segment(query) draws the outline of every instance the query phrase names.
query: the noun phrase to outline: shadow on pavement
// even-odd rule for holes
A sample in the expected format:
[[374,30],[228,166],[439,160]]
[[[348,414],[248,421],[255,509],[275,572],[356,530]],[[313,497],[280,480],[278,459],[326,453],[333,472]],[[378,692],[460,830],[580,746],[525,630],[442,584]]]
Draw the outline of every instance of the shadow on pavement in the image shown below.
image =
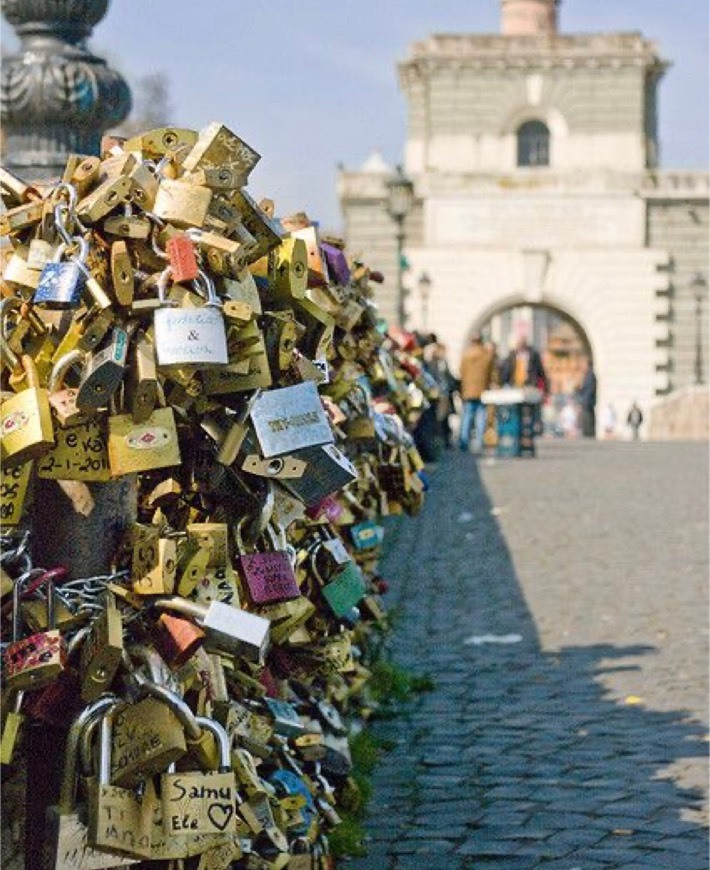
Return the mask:
[[670,765],[696,764],[707,755],[707,728],[685,711],[655,712],[629,698],[621,703],[607,696],[598,678],[618,659],[653,652],[654,647],[595,645],[544,652],[489,499],[472,457],[448,454],[433,476],[428,506],[416,522],[394,523],[382,572],[391,583],[390,606],[402,612],[388,647],[392,659],[414,672],[431,674],[436,688],[417,699],[398,719],[373,723],[374,734],[396,744],[374,773],[375,792],[366,826],[371,838],[368,857],[347,863],[354,868],[453,870],[457,868],[560,868],[582,870],[609,867],[679,870],[707,870],[707,830],[701,814],[703,789],[683,790],[666,773]]

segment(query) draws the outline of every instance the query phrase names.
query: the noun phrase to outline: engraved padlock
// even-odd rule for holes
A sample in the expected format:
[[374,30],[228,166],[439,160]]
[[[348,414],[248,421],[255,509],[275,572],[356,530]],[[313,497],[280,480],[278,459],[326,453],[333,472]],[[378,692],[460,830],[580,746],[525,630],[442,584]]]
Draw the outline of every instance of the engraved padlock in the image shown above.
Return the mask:
[[217,741],[219,756],[217,771],[198,771],[188,770],[176,773],[166,773],[161,778],[161,787],[164,825],[169,835],[178,836],[188,833],[195,834],[227,834],[236,832],[236,782],[230,759],[230,738],[222,725],[208,718],[199,716],[195,720],[200,726],[213,734]]
[[236,564],[247,588],[251,599],[256,605],[298,598],[300,593],[289,554],[286,549],[285,533],[279,538],[272,524],[266,525],[271,537],[271,548],[267,549],[260,548],[253,552],[248,552],[245,538],[247,517],[240,520],[236,527],[236,540],[239,553]]
[[207,301],[202,307],[190,308],[172,305],[166,298],[167,287],[172,275],[172,270],[169,266],[162,272],[158,281],[158,292],[161,305],[154,313],[154,336],[158,366],[220,366],[229,363],[225,328],[220,302],[211,279],[206,273],[200,272],[199,280],[207,293]]
[[103,713],[100,723],[98,777],[89,790],[88,815],[88,842],[94,848],[138,858],[149,858],[151,854],[152,807],[133,789],[118,786],[111,784],[111,758],[114,718],[122,707],[119,701]]
[[61,310],[79,307],[81,300],[81,294],[87,278],[86,263],[89,248],[85,239],[78,237],[72,240],[78,245],[78,252],[67,259],[64,259],[69,246],[65,243],[59,244],[52,261],[46,264],[41,273],[33,299],[33,303],[51,309]]
[[46,865],[54,870],[103,870],[107,867],[122,867],[136,863],[136,859],[116,854],[109,854],[89,847],[84,808],[77,805],[77,770],[81,744],[86,728],[91,725],[101,713],[113,705],[117,699],[111,695],[105,695],[82,710],[73,721],[69,731],[63,753],[64,765],[58,805],[49,808],[50,834],[45,841]]

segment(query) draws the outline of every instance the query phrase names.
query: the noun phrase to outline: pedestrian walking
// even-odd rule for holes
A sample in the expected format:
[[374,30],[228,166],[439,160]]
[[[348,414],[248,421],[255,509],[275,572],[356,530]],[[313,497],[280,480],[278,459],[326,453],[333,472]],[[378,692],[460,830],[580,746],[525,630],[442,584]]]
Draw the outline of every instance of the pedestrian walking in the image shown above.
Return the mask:
[[563,407],[560,413],[560,425],[565,439],[574,439],[578,437],[578,409],[570,398]]
[[480,334],[474,334],[462,357],[460,367],[460,394],[462,402],[462,417],[459,438],[459,446],[462,451],[468,451],[472,433],[474,429],[474,448],[476,453],[481,453],[483,446],[483,440],[486,424],[486,408],[481,399],[482,393],[489,388],[491,380],[492,359],[490,354],[483,345]]
[[639,440],[639,431],[644,419],[642,411],[636,401],[634,401],[627,415],[627,423],[632,431],[632,437],[634,441]]
[[443,443],[445,448],[450,448],[452,444],[452,436],[449,417],[454,412],[452,394],[457,383],[449,368],[447,357],[447,348],[443,343],[439,342],[435,335],[431,335],[433,339],[424,349],[424,361],[427,369],[435,379],[439,388],[439,399],[436,405],[436,415],[440,439]]
[[605,439],[613,439],[615,435],[617,423],[617,418],[616,411],[612,403],[606,403],[602,409],[601,418],[602,431],[603,431]]
[[577,399],[579,403],[581,411],[582,437],[586,438],[595,438],[596,434],[596,417],[595,413],[597,398],[597,380],[592,361],[588,359],[584,365],[584,371],[581,383],[577,392]]

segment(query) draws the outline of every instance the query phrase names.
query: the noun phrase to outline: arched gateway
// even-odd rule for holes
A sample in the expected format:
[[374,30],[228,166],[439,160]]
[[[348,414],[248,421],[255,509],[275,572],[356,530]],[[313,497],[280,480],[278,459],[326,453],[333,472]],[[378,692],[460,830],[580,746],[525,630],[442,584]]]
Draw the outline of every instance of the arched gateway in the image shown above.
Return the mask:
[[[598,404],[612,403],[621,419],[633,400],[639,401],[646,417],[656,397],[692,382],[696,343],[702,340],[702,359],[708,359],[706,331],[698,339],[690,281],[697,271],[708,273],[707,173],[664,173],[657,166],[656,91],[667,65],[654,43],[637,33],[566,34],[559,31],[557,0],[501,0],[501,34],[433,34],[416,42],[399,65],[400,84],[409,109],[403,168],[414,183],[415,201],[405,225],[407,326],[437,333],[446,344],[455,369],[469,331],[507,308],[523,306],[560,312],[580,326],[592,354],[599,383]],[[376,298],[383,316],[393,321],[399,313],[395,229],[386,209],[388,168],[381,158],[368,161],[360,171],[341,170],[338,180],[348,242],[387,276]]]

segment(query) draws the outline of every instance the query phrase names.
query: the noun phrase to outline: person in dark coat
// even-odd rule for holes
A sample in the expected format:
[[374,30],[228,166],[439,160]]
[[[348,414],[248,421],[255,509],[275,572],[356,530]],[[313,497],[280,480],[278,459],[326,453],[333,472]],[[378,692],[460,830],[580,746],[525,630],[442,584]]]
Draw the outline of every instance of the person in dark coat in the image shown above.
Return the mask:
[[586,438],[595,438],[596,432],[596,422],[595,409],[597,401],[597,379],[593,369],[593,363],[588,359],[582,381],[577,393],[577,397],[581,410],[582,435]]
[[501,381],[503,385],[519,387],[529,386],[539,389],[544,393],[548,393],[548,381],[539,352],[527,343],[526,338],[521,338],[518,343],[516,349],[512,350],[501,366]]

